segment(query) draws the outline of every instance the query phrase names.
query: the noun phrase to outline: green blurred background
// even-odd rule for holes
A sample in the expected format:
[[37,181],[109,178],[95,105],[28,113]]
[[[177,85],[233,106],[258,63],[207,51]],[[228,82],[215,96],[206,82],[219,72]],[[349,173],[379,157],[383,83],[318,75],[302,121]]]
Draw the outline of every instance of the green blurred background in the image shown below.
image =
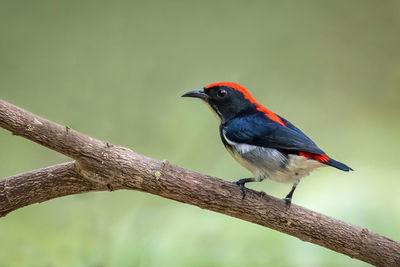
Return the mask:
[[[345,173],[332,168],[325,168],[315,172],[301,183],[294,197],[295,203],[400,240],[399,150],[400,146],[400,1],[213,1],[30,1],[0,0],[0,97],[37,114],[85,133],[158,159],[167,159],[174,164],[231,181],[250,174],[227,154],[219,139],[215,118],[200,101],[179,98],[185,91],[199,88],[216,81],[233,81],[245,85],[262,104],[291,121],[305,132],[333,157],[350,165],[357,171]],[[70,196],[23,208],[0,219],[0,266],[367,266],[361,262],[260,226],[148,194],[132,191],[118,191]],[[70,160],[64,156],[0,129],[0,178]],[[248,186],[282,198],[289,190],[290,186],[268,181]]]

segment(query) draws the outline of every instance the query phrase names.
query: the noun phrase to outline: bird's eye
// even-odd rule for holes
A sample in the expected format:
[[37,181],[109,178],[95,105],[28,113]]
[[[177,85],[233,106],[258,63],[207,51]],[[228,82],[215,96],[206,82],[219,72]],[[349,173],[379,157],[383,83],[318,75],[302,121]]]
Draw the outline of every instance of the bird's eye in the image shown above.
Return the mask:
[[219,91],[218,89],[217,95],[218,97],[223,98],[227,95],[227,91],[224,89],[220,89]]

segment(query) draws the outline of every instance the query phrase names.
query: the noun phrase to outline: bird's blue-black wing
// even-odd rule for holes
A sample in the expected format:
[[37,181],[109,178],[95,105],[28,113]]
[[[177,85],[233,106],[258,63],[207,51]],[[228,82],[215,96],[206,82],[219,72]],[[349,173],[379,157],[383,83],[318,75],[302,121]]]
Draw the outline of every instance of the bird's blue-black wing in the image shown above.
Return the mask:
[[316,154],[326,154],[320,149],[319,149],[315,143],[297,128],[288,122],[286,127],[268,118],[261,113],[257,113],[255,114],[234,119],[223,125],[224,136],[231,141],[238,143],[243,143],[253,145],[290,151],[305,152]]

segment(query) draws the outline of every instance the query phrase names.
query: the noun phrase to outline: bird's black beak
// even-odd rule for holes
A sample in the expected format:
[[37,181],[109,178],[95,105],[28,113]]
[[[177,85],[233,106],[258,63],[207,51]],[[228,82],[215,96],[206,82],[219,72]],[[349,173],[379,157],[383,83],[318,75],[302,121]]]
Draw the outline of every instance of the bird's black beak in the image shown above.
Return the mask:
[[187,92],[181,96],[184,97],[190,97],[199,98],[205,100],[209,97],[208,96],[204,91],[204,89],[200,89],[198,90],[194,90]]

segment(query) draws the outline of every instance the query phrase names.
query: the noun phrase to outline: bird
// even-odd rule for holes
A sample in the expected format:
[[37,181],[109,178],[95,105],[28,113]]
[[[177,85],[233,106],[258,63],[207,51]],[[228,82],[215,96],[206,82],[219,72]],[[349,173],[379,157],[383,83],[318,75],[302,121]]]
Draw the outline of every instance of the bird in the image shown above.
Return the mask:
[[250,182],[260,182],[267,179],[283,183],[292,184],[292,188],[283,200],[290,208],[292,201],[293,193],[303,177],[308,176],[312,170],[325,166],[330,166],[346,172],[354,170],[348,166],[330,157],[322,150],[309,137],[287,120],[271,111],[259,103],[249,92],[245,87],[233,82],[214,82],[198,90],[194,90],[184,93],[182,97],[198,98],[204,101],[218,119],[219,123],[219,134],[223,144],[232,157],[241,165],[252,173],[254,177],[238,179],[233,182],[240,187],[243,199],[245,199],[246,191],[245,185]]

